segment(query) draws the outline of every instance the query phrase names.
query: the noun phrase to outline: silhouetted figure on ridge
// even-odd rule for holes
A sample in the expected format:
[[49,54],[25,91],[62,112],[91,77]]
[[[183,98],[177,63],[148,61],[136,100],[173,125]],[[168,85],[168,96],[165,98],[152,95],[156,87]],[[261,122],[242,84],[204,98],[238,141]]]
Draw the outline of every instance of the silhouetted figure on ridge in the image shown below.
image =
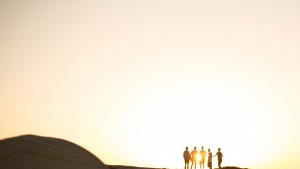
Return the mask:
[[212,169],[212,154],[209,148],[208,150],[208,163],[207,164],[210,169]]
[[202,145],[201,150],[200,152],[199,152],[201,156],[200,163],[199,161],[200,167],[200,169],[201,169],[201,164],[203,167],[203,169],[204,169],[204,165],[206,153],[203,149],[204,148]]
[[191,153],[191,158],[192,162],[191,169],[192,169],[194,163],[195,166],[193,167],[196,169],[196,163],[197,159],[196,161],[196,156],[198,153],[196,149],[196,146],[195,146],[193,151]]
[[220,152],[221,148],[218,148],[218,153],[217,151],[216,155],[213,155],[215,156],[213,157],[218,156],[218,167],[221,168],[222,168],[221,165],[222,161],[222,157],[223,157],[222,153]]
[[185,166],[184,169],[189,169],[189,161],[191,158],[190,152],[188,151],[188,147],[186,147],[186,149],[183,153],[183,157],[185,162]]

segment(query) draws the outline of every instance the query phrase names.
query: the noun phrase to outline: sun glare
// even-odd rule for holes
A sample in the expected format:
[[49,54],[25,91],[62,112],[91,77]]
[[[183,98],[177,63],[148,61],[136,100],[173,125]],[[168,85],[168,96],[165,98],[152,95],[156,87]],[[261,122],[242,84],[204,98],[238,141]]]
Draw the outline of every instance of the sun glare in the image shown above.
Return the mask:
[[201,155],[199,154],[196,155],[196,158],[197,162],[196,160],[197,164],[201,159]]

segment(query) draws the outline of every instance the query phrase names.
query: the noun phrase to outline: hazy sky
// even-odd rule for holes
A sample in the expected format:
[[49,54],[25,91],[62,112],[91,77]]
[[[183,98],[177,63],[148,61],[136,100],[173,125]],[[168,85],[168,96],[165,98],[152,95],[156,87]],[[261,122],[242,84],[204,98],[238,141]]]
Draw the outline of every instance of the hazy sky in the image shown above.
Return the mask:
[[[193,146],[208,148],[215,154],[219,146],[224,154],[223,166],[229,165],[260,169],[299,168],[300,136],[299,132],[300,106],[300,57],[300,0],[215,0],[211,1],[195,0],[87,0],[81,1],[77,0],[0,0],[0,122],[1,126],[0,139],[26,134],[32,134],[62,138],[78,144],[92,152],[107,164],[143,166],[150,167],[183,168],[182,154],[186,145],[192,150]],[[213,167],[217,167],[217,159],[213,158]]]

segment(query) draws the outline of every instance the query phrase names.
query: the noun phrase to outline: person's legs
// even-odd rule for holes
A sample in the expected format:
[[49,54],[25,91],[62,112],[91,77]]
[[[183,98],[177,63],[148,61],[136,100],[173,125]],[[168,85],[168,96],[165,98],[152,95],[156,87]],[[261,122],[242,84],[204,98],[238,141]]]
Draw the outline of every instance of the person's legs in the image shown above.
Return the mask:
[[208,167],[211,169],[212,169],[212,162],[208,162]]
[[189,169],[189,160],[185,160],[185,169]]
[[203,168],[204,169],[204,165],[205,161],[204,159],[201,159],[199,165],[200,163],[200,169],[201,169],[201,165]]
[[219,160],[218,163],[218,167],[221,168],[223,168],[221,166],[222,160]]

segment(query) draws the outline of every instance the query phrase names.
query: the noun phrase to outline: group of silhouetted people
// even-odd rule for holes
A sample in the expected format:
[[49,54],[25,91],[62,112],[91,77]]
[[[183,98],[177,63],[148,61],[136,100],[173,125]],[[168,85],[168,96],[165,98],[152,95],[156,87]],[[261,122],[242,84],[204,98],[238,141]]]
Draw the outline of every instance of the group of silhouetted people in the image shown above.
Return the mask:
[[[196,167],[197,157],[196,159],[197,154],[201,155],[200,156],[200,162],[199,160],[200,168],[201,169],[201,165],[204,169],[204,167],[206,152],[202,149],[204,148],[202,145],[201,150],[199,153],[197,151],[197,147],[194,147],[194,150],[190,151],[192,152],[190,153],[187,146],[186,149],[183,153],[183,157],[184,159],[185,165],[184,169],[189,169],[189,164],[190,160],[192,162],[191,167],[190,169],[192,169],[194,165],[194,168],[196,169]],[[217,151],[216,155],[212,156],[210,149],[208,149],[208,160],[207,164],[210,169],[212,169],[212,157],[218,156],[218,167],[221,168],[222,159],[223,155],[222,156],[221,150],[222,149],[218,148],[218,153]]]

